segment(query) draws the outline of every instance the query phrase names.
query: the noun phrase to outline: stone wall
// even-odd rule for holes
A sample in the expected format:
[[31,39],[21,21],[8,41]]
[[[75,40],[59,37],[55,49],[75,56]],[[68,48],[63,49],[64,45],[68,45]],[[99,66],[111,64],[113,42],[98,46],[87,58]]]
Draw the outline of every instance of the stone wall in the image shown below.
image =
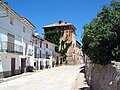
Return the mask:
[[85,71],[87,81],[90,86],[91,90],[120,90],[120,62],[115,62],[113,65],[111,64],[104,66],[96,64],[92,64],[91,62],[87,62],[86,64]]

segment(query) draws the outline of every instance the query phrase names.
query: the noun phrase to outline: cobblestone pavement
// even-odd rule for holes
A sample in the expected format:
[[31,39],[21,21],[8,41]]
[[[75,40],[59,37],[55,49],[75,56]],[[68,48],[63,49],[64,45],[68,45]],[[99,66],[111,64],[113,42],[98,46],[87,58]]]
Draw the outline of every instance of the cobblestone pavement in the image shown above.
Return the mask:
[[74,81],[79,73],[80,69],[79,70],[80,66],[80,65],[78,66],[64,66],[56,67],[51,69],[47,69],[37,72],[34,73],[29,75],[17,78],[6,82],[0,83],[0,90],[70,90],[72,86]]

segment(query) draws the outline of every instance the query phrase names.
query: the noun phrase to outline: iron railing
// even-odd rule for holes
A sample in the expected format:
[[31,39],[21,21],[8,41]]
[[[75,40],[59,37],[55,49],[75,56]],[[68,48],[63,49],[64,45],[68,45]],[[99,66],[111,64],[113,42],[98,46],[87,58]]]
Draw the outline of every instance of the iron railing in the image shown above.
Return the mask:
[[0,41],[0,52],[5,52],[12,53],[23,54],[23,46],[12,43],[5,41]]
[[28,55],[31,56],[33,55],[33,49],[28,49]]

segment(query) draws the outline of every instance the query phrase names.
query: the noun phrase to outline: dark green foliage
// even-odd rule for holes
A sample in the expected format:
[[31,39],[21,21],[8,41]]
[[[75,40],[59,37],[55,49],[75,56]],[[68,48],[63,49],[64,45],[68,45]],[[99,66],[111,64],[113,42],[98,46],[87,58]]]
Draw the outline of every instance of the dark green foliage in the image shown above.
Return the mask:
[[52,31],[47,32],[45,33],[46,39],[45,37],[46,40],[59,46],[60,45],[59,41],[60,43],[60,37],[62,37],[64,33],[64,31],[54,30]]
[[82,41],[83,45],[83,49],[84,53],[88,55],[92,61],[93,63],[105,65],[109,63],[113,60],[120,61],[120,2],[118,2],[114,0],[113,2],[112,0],[110,6],[104,5],[101,12],[98,13],[96,18],[93,19],[90,23],[85,25],[84,28],[84,32]]
[[57,30],[53,30],[53,31],[46,32],[45,35],[46,36],[45,39],[50,42],[56,44],[54,45],[58,45],[55,47],[55,51],[59,53],[59,49],[60,41],[60,37],[62,37],[64,33],[64,31]]
[[[44,38],[48,41],[57,45],[55,48],[55,51],[61,54],[62,57],[63,55],[63,59],[66,59],[67,55],[66,54],[69,47],[71,46],[72,42],[68,43],[67,42],[68,38],[67,40],[67,36],[65,41],[62,40],[60,43],[60,38],[63,36],[64,32],[63,30],[54,30],[52,31],[46,32],[45,35],[46,37]],[[59,52],[59,47],[61,44],[61,48]]]
[[[72,42],[72,40],[70,43],[66,43],[66,39],[65,41],[61,41],[61,47],[60,52],[61,56],[65,56],[69,47],[71,46]],[[65,46],[65,47],[64,48],[64,46]]]

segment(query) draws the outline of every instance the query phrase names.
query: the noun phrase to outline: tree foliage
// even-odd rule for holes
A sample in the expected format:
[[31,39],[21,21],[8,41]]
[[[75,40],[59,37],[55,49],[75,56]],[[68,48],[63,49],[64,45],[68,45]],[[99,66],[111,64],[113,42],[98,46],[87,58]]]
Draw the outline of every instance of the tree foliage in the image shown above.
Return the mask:
[[[72,44],[72,40],[70,43],[67,42],[68,40],[67,36],[66,39],[61,41],[60,43],[60,38],[64,35],[64,31],[62,30],[52,30],[54,31],[49,31],[45,33],[45,37],[46,35],[45,39],[48,41],[57,45],[55,49],[56,52],[60,53],[61,57],[62,55],[64,60],[65,60],[67,56],[66,54],[69,48]],[[59,46],[61,46],[60,49],[59,51]]]
[[120,2],[118,2],[114,0],[112,0],[110,5],[108,6],[109,5],[104,5],[101,12],[98,13],[96,18],[93,19],[90,23],[85,25],[84,27],[83,40],[82,38],[83,48],[83,52],[88,55],[93,63],[105,65],[109,63],[113,60],[120,61]]

